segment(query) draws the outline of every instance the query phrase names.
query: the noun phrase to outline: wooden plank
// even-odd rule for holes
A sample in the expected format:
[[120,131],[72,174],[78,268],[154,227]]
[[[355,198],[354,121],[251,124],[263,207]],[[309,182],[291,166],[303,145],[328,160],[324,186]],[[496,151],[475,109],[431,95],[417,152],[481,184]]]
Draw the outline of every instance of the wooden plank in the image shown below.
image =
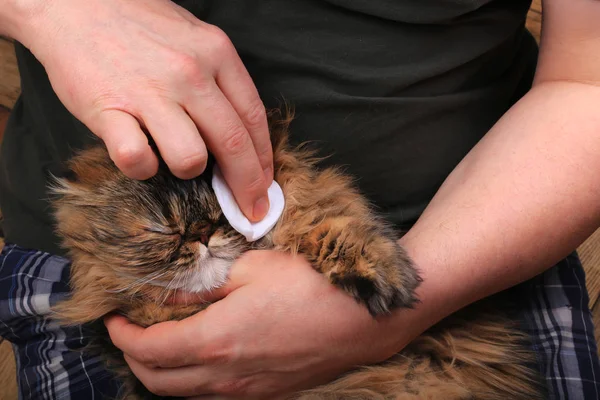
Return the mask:
[[0,107],[0,143],[1,143],[6,124],[9,116],[10,110],[1,106]]
[[0,105],[8,108],[12,108],[20,93],[20,82],[16,59],[14,52],[14,48],[13,43],[5,39],[0,39]]
[[578,252],[585,270],[586,272],[586,282],[590,298],[590,307],[592,308],[597,305],[600,294],[600,230],[598,230],[587,240],[579,247]]
[[[593,322],[595,329],[595,334],[596,344],[599,346],[600,340],[600,307],[597,306],[593,308],[592,312],[592,316]],[[600,357],[600,347],[598,347],[598,348],[597,352]]]
[[541,0],[534,0],[530,9],[527,16],[526,27],[533,35],[539,43],[540,41],[542,21],[542,7]]
[[18,397],[17,393],[16,374],[16,369],[14,355],[11,344],[7,341],[3,341],[0,345],[0,400],[16,400]]
[[530,8],[532,11],[536,11],[540,13],[541,13],[542,9],[542,0],[533,0]]

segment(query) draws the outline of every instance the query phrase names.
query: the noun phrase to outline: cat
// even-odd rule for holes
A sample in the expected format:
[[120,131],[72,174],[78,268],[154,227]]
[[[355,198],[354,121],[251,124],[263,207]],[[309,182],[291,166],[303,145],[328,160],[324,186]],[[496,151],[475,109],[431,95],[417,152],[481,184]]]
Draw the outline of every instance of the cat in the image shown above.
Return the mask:
[[[132,374],[119,351],[113,346],[101,321],[109,313],[118,312],[144,327],[163,321],[183,319],[204,309],[207,304],[175,305],[165,302],[173,290],[202,291],[222,286],[233,262],[245,252],[254,249],[272,249],[302,255],[333,284],[365,306],[374,317],[387,314],[398,308],[413,308],[418,302],[415,291],[421,281],[417,270],[405,251],[398,243],[398,235],[372,208],[354,187],[351,178],[334,168],[319,169],[313,153],[302,146],[292,149],[287,138],[291,117],[271,117],[270,125],[274,154],[275,178],[282,188],[286,202],[284,213],[271,232],[252,244],[230,226],[221,211],[210,184],[212,161],[200,178],[181,180],[173,176],[162,162],[157,175],[146,181],[130,180],[114,166],[104,146],[98,145],[79,153],[69,163],[68,174],[56,179],[52,189],[57,231],[72,260],[71,273],[72,297],[55,306],[56,317],[64,324],[86,324],[94,329],[94,341],[87,350],[102,353],[108,366],[124,382],[121,397],[128,400],[156,398]],[[493,306],[487,307],[484,301],[448,318],[421,335],[393,358],[379,365],[363,367],[343,375],[331,383],[289,395],[290,400],[325,400],[482,399],[541,399],[545,396],[525,335]]]

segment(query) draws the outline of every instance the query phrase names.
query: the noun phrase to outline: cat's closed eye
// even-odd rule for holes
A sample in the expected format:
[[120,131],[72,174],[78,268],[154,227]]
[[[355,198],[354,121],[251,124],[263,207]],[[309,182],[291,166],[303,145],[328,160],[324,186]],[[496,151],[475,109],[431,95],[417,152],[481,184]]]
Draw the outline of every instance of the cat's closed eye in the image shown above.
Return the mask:
[[179,235],[180,233],[177,227],[172,227],[156,226],[152,226],[150,227],[144,228],[144,231],[151,233],[153,233],[170,236],[171,235]]

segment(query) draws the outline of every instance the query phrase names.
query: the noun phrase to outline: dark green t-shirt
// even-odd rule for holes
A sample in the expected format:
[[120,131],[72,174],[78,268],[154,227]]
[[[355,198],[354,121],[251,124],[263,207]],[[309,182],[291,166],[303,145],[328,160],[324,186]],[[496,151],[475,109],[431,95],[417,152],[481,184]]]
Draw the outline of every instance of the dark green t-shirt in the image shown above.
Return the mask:
[[[498,119],[529,88],[537,55],[536,43],[523,27],[530,1],[482,0],[186,0],[177,2],[203,20],[221,27],[232,40],[251,75],[267,107],[276,107],[283,99],[295,106],[297,119],[291,124],[293,142],[313,141],[323,155],[332,155],[323,163],[340,165],[357,178],[358,187],[398,228],[405,229],[417,219],[447,175]],[[9,121],[0,157],[0,206],[3,212],[6,240],[27,247],[61,254],[52,229],[53,222],[47,200],[46,184],[49,172],[61,171],[60,166],[73,152],[91,142],[92,134],[65,110],[53,92],[43,68],[25,48],[16,44],[22,82],[22,94]]]

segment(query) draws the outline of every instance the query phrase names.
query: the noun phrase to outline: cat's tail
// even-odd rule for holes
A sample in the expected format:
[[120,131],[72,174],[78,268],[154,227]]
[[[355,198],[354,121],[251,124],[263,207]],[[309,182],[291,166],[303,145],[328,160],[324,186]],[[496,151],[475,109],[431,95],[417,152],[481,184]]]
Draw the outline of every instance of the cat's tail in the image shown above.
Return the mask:
[[511,327],[511,321],[492,315],[482,315],[476,319],[453,316],[446,322],[419,337],[404,350],[390,360],[380,365],[365,367],[345,375],[333,382],[295,395],[290,400],[414,400],[420,399],[469,400],[540,400],[546,398],[546,390],[535,367],[535,355],[529,348],[526,335]]

